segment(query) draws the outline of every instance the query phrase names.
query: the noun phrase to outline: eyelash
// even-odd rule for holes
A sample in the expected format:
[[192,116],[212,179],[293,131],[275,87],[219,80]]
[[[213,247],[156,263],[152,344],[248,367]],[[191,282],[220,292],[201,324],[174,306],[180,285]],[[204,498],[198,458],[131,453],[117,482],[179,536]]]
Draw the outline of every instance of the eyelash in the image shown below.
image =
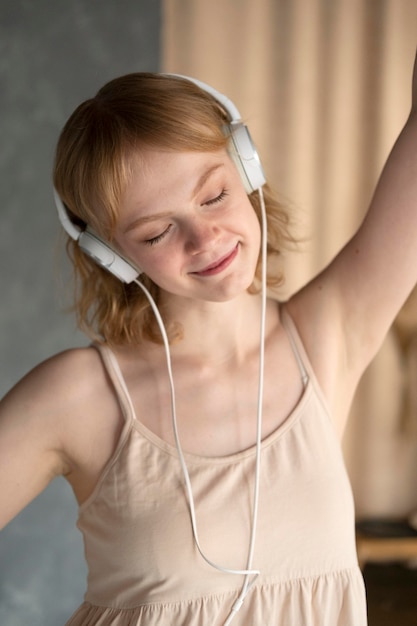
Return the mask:
[[[163,232],[158,235],[147,240],[146,239],[144,243],[151,246],[158,243],[168,234],[171,229],[172,225],[170,224]],[[219,203],[228,195],[227,189],[223,189],[219,195],[205,202],[204,205],[209,206]]]
[[205,202],[204,204],[210,206],[217,203],[222,201],[228,194],[227,190],[225,189],[223,189],[220,194],[216,197],[210,200]]
[[163,232],[158,235],[147,240],[146,239],[144,243],[151,246],[156,244],[162,240],[169,232],[171,229],[172,225],[170,224]]

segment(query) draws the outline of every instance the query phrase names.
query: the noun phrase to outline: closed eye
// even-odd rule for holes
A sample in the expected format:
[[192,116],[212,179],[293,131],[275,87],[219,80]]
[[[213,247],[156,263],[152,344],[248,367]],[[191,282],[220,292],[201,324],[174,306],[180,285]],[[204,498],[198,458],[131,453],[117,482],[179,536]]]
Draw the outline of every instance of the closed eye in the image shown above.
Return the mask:
[[165,230],[158,235],[149,239],[145,239],[144,243],[148,245],[154,245],[160,242],[170,231],[172,227],[171,223]]
[[[169,224],[167,228],[162,232],[154,237],[145,240],[144,243],[151,246],[156,244],[163,240],[165,236],[169,233],[172,227],[172,224]],[[211,206],[219,203],[227,197],[228,193],[226,189],[223,189],[219,195],[203,203],[206,206]]]
[[226,189],[223,189],[219,195],[205,202],[204,201],[204,205],[210,206],[220,202],[228,195],[228,193]]

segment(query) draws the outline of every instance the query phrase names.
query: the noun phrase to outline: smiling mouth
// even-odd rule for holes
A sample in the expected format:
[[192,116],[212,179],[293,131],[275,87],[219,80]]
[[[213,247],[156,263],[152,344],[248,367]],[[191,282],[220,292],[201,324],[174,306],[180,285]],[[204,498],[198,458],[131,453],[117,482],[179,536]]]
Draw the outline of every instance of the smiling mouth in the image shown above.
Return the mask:
[[238,254],[238,248],[239,244],[237,244],[232,251],[228,253],[215,262],[209,265],[202,270],[196,272],[192,272],[192,274],[200,276],[211,276],[220,273],[230,265]]

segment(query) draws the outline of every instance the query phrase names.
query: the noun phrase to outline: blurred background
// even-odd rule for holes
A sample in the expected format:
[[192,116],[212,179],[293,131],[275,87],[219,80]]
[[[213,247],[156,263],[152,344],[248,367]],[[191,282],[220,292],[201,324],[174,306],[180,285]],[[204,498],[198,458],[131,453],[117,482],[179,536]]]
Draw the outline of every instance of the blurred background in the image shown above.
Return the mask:
[[[87,344],[86,338],[76,330],[73,316],[67,312],[71,297],[67,279],[68,272],[64,248],[65,239],[58,226],[52,197],[51,176],[53,156],[58,135],[65,121],[80,102],[92,96],[104,83],[118,75],[134,71],[159,71],[161,55],[161,3],[153,0],[73,0],[64,3],[52,0],[0,0],[0,215],[0,396],[39,361],[65,348]],[[58,479],[17,518],[0,533],[0,626],[62,626],[82,600],[86,577],[81,536],[75,527],[77,512],[76,502],[64,479]]]
[[[54,212],[51,191],[51,167],[57,135],[73,109],[112,77],[133,71],[172,71],[198,77],[232,97],[251,130],[270,181],[292,209],[303,244],[285,258],[286,284],[278,297],[286,297],[322,268],[353,233],[364,215],[383,164],[409,112],[411,75],[417,39],[417,3],[413,0],[141,0],[74,0],[70,2],[3,0],[0,4],[0,130],[1,134],[0,167],[1,224],[0,233],[0,396],[36,364],[59,350],[88,343],[66,311],[71,300],[63,241]],[[417,294],[412,294],[359,387],[343,443],[345,456],[354,492],[358,519],[408,519],[417,508]],[[0,624],[6,626],[61,626],[81,601],[86,581],[81,538],[75,527],[77,512],[74,498],[63,480],[57,480],[0,534]]]

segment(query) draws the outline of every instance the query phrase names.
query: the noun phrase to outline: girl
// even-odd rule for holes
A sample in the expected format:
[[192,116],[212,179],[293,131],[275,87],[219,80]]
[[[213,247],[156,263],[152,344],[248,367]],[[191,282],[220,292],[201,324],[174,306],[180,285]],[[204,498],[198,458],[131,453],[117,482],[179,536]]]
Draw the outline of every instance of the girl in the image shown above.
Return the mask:
[[1,402],[0,443],[0,525],[5,525],[57,475],[65,475],[79,503],[79,519],[89,570],[86,600],[67,623],[72,626],[182,625],[193,626],[230,624],[292,626],[363,626],[367,623],[364,585],[356,560],[353,503],[339,443],[358,381],[379,347],[391,323],[417,281],[417,158],[416,81],[411,115],[388,160],[367,215],[356,235],[321,274],[284,303],[265,297],[265,286],[281,282],[272,260],[291,242],[288,215],[271,194],[247,132],[231,102],[202,84],[181,77],[135,73],[110,82],[74,112],[63,129],[57,148],[54,176],[58,211],[69,236],[69,250],[77,276],[76,308],[79,321],[94,342],[88,347],[60,353],[32,370]]

